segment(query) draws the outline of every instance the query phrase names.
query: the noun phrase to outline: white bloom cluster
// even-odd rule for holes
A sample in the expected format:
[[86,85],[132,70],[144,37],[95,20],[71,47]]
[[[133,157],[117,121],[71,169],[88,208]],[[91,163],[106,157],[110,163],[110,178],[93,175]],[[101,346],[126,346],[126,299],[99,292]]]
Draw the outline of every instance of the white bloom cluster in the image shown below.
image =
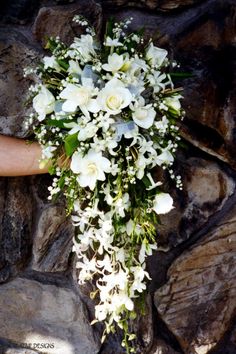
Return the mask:
[[171,179],[175,179],[178,188],[182,189],[181,176],[175,177],[173,170],[174,155],[178,144],[178,120],[183,117],[180,101],[181,96],[173,84],[169,70],[170,66],[166,50],[155,46],[152,41],[145,45],[142,36],[137,33],[124,34],[130,20],[108,26],[103,45],[98,44],[94,31],[83,18],[77,16],[75,20],[78,25],[86,28],[86,34],[76,37],[70,46],[66,46],[58,39],[50,39],[48,46],[54,55],[44,57],[41,65],[36,72],[38,76],[37,84],[31,90],[33,107],[36,113],[27,124],[33,124],[36,136],[43,149],[42,166],[51,161],[50,172],[56,175],[50,188],[50,200],[63,190],[68,202],[68,211],[72,213],[72,219],[77,231],[74,240],[74,250],[78,256],[79,283],[95,279],[99,300],[95,308],[96,321],[105,321],[105,334],[113,331],[115,322],[126,332],[123,344],[128,348],[128,341],[134,339],[134,335],[128,335],[127,320],[130,314],[134,315],[136,299],[146,288],[146,281],[150,278],[146,268],[145,259],[157,248],[155,238],[158,215],[168,213],[173,207],[173,201],[170,194],[161,191],[162,181],[154,181],[153,174],[155,168],[169,170]]

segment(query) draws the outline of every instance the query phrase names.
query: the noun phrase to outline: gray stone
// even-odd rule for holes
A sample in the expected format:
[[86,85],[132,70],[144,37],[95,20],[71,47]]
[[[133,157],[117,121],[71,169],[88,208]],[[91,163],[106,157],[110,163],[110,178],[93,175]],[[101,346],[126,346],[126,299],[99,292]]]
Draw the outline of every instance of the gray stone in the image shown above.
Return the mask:
[[234,193],[235,187],[234,179],[227,174],[217,163],[200,158],[189,157],[191,158],[182,158],[179,162],[181,169],[180,173],[183,180],[183,191],[174,195],[174,202],[175,208],[169,213],[160,217],[161,222],[158,226],[159,238],[159,245],[166,245],[167,249],[176,245],[189,238],[193,233],[198,231],[218,212],[225,206],[230,197]]
[[54,37],[59,36],[62,41],[68,44],[70,44],[75,36],[79,34],[84,33],[84,29],[80,26],[72,22],[73,17],[76,15],[82,15],[89,20],[90,24],[93,25],[98,35],[100,34],[102,23],[102,14],[100,5],[96,3],[92,0],[84,0],[76,2],[76,4],[45,7],[40,9],[33,26],[33,32],[36,39],[44,46],[45,46],[48,37]]
[[154,9],[158,11],[159,10],[163,11],[171,10],[187,6],[193,5],[201,1],[202,0],[143,0],[139,1],[131,0],[102,0],[102,4],[105,6],[109,6],[126,7],[137,7],[150,9],[154,10]]
[[65,271],[68,267],[68,260],[72,247],[72,240],[74,233],[71,221],[70,216],[66,217],[65,205],[50,205],[44,209],[39,217],[37,224],[35,225],[36,229],[34,236],[32,269],[39,271],[46,272]]
[[180,354],[180,353],[176,351],[164,341],[160,339],[156,339],[153,344],[152,348],[151,349],[148,353],[149,354]]
[[213,231],[210,232],[196,244],[186,251],[173,262],[168,272],[168,282],[155,292],[155,303],[159,314],[170,330],[175,336],[180,344],[184,353],[193,354],[205,354],[215,347],[229,327],[235,310],[235,294],[236,264],[235,260],[236,250],[236,242],[234,237],[236,230],[236,224],[235,207],[229,215],[216,225]]
[[0,65],[0,85],[1,89],[0,96],[0,133],[2,134],[23,137],[27,135],[27,132],[23,124],[24,119],[32,112],[32,107],[26,105],[27,98],[29,93],[28,89],[30,85],[30,80],[23,77],[23,69],[29,66],[34,66],[34,62],[39,56],[40,50],[31,41],[25,33],[24,34],[17,30],[0,27],[0,54],[1,58]]
[[29,191],[29,178],[19,177],[21,178],[14,178],[2,179],[0,185],[1,191],[0,204],[1,212],[0,223],[1,221],[0,232],[1,255],[0,258],[0,282],[5,281],[11,276],[16,274],[29,264],[31,254],[32,236],[32,216],[33,202],[32,197]]
[[24,347],[29,344],[32,349],[40,353],[55,354],[96,354],[99,350],[99,341],[94,335],[87,318],[87,314],[85,308],[77,294],[73,290],[52,285],[48,285],[32,280],[22,278],[18,278],[1,286],[0,291],[0,315],[1,321],[0,338],[13,342]]

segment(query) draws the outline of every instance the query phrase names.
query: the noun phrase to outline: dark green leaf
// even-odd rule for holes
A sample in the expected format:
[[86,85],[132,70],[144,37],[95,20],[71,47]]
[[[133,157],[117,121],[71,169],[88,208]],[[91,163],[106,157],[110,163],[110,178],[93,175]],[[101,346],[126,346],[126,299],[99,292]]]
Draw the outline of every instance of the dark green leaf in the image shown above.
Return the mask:
[[76,133],[72,135],[68,135],[65,140],[65,149],[66,155],[70,157],[76,149],[77,148],[79,144],[78,137],[78,133]]

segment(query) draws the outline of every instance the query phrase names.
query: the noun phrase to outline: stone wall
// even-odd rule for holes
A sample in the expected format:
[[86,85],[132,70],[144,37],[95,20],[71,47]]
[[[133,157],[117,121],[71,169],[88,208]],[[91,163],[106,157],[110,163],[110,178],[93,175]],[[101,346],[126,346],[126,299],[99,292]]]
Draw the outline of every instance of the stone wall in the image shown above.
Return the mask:
[[[134,329],[138,335],[137,353],[160,354],[236,354],[235,300],[236,262],[236,194],[235,189],[236,167],[235,150],[236,138],[235,118],[236,112],[236,0],[113,0],[48,1],[44,0],[2,0],[0,8],[0,133],[24,138],[30,134],[21,125],[27,112],[23,104],[29,83],[22,75],[24,66],[35,63],[43,53],[42,45],[49,35],[59,35],[68,43],[79,28],[71,27],[70,19],[76,14],[83,14],[94,24],[98,32],[102,33],[104,21],[112,15],[119,19],[133,15],[133,29],[145,26],[147,35],[155,36],[155,43],[166,48],[180,63],[183,71],[194,74],[180,83],[184,88],[186,117],[181,129],[184,145],[178,154],[178,167],[184,179],[184,192],[174,192],[176,208],[169,214],[162,218],[158,240],[159,249],[149,261],[148,267],[152,277],[146,299],[146,313],[135,322]],[[47,199],[47,187],[50,183],[50,176],[40,176],[0,179],[0,342],[0,353],[111,354],[123,353],[119,345],[120,332],[113,336],[102,347],[99,341],[101,326],[90,328],[89,322],[93,316],[93,305],[88,296],[89,287],[78,287],[73,269],[74,258],[71,252],[73,228],[65,215],[63,199],[52,205]],[[24,349],[26,343],[45,343],[45,348]],[[55,347],[47,350],[47,344]]]

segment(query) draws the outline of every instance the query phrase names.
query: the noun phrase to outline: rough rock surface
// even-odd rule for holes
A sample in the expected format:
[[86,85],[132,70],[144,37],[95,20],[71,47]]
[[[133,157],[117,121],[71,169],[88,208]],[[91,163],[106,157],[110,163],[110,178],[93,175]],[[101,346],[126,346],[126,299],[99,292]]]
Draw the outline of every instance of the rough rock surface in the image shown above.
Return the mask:
[[86,316],[86,311],[77,294],[70,289],[43,284],[39,282],[22,278],[16,278],[16,279],[1,286],[0,299],[0,316],[1,320],[0,337],[16,343],[20,346],[29,345],[39,353],[58,354],[71,354],[78,353],[78,347],[81,354],[94,354],[98,352],[99,348],[99,343],[94,334]]
[[148,353],[149,354],[178,354],[180,353],[176,351],[171,347],[164,341],[159,339],[160,340],[156,339],[158,340],[155,340],[151,349]]
[[102,4],[105,6],[130,7],[142,7],[153,10],[162,11],[177,9],[183,7],[187,6],[192,5],[201,1],[202,0],[143,0],[139,1],[125,0],[102,0]]
[[[233,215],[226,216],[235,203],[235,138],[235,115],[236,111],[235,92],[236,53],[235,0],[143,0],[139,1],[127,0],[2,0],[0,8],[0,133],[22,137],[28,134],[22,125],[23,118],[31,111],[23,105],[30,82],[23,77],[23,68],[36,62],[43,52],[41,45],[46,43],[46,36],[59,35],[65,42],[70,42],[76,33],[81,33],[81,28],[69,22],[76,13],[88,18],[99,34],[104,30],[105,20],[112,16],[119,20],[133,16],[132,29],[146,27],[146,38],[153,36],[156,44],[167,48],[172,56],[182,65],[180,70],[193,75],[175,83],[184,88],[186,117],[181,126],[181,133],[187,145],[187,151],[179,154],[179,164],[184,183],[184,192],[173,192],[176,207],[170,214],[163,217],[159,226],[159,249],[148,262],[149,270],[152,277],[149,288],[147,312],[145,316],[140,316],[133,326],[137,336],[136,350],[143,354],[236,354],[235,328],[233,322],[235,263],[233,259],[233,251],[236,222]],[[75,262],[70,253],[73,230],[63,211],[63,199],[54,205],[47,200],[48,192],[47,187],[51,182],[51,176],[39,176],[27,178],[0,178],[0,319],[0,353],[17,354],[32,354],[39,351],[16,346],[26,340],[25,333],[31,330],[36,336],[29,340],[36,343],[51,339],[66,353],[81,354],[89,353],[116,354],[125,352],[120,346],[121,332],[109,338],[100,351],[96,335],[102,331],[101,325],[90,328],[88,322],[93,318],[94,304],[89,295],[92,285],[80,286],[76,284]],[[153,295],[156,291],[155,300],[158,313],[153,304]]]
[[217,343],[223,336],[230,325],[235,313],[236,305],[234,300],[236,293],[235,287],[236,267],[236,242],[235,238],[236,230],[236,209],[234,208],[228,217],[221,222],[199,242],[186,251],[174,261],[168,272],[168,281],[164,286],[157,290],[155,297],[155,303],[159,314],[168,327],[178,340],[185,353],[202,354],[208,353]]
[[29,66],[33,66],[34,61],[39,57],[40,50],[37,44],[33,44],[27,35],[23,34],[19,30],[0,27],[0,51],[1,55],[0,68],[0,85],[1,89],[0,94],[0,134],[13,135],[20,137],[25,136],[26,134],[23,123],[24,118],[31,112],[31,108],[27,109],[25,105],[27,98],[28,90],[30,83],[28,79],[23,77],[23,69]]
[[82,33],[83,29],[78,24],[72,23],[72,20],[75,15],[82,15],[89,20],[89,21],[94,27],[97,33],[100,33],[102,22],[102,18],[101,7],[92,0],[84,0],[76,2],[78,3],[65,6],[45,7],[41,8],[36,18],[33,28],[33,32],[36,39],[42,43],[42,45],[45,45],[48,39],[46,38],[59,36],[63,42],[70,43],[74,36]]
[[1,179],[0,186],[1,193],[0,202],[1,213],[0,222],[0,243],[1,247],[0,258],[0,282],[6,281],[10,277],[17,274],[22,268],[26,266],[29,260],[32,242],[31,238],[32,232],[32,220],[33,216],[32,201],[32,195],[29,193],[28,178],[10,178],[7,180]]
[[68,259],[71,252],[72,244],[72,240],[74,233],[73,227],[69,217],[66,217],[65,209],[65,205],[51,205],[43,210],[36,225],[36,231],[34,236],[33,251],[33,258],[32,269],[44,272],[65,271],[68,267]]
[[[234,192],[235,188],[234,178],[229,176],[227,172],[223,170],[222,166],[210,160],[191,156],[193,157],[182,157],[179,162],[184,170],[183,178],[184,191],[175,196],[175,208],[167,215],[161,215],[161,223],[158,228],[159,232],[159,246],[165,249],[165,247],[170,248],[182,242],[190,237],[192,233],[198,231],[218,212],[222,209]],[[170,218],[173,220],[169,223]]]

